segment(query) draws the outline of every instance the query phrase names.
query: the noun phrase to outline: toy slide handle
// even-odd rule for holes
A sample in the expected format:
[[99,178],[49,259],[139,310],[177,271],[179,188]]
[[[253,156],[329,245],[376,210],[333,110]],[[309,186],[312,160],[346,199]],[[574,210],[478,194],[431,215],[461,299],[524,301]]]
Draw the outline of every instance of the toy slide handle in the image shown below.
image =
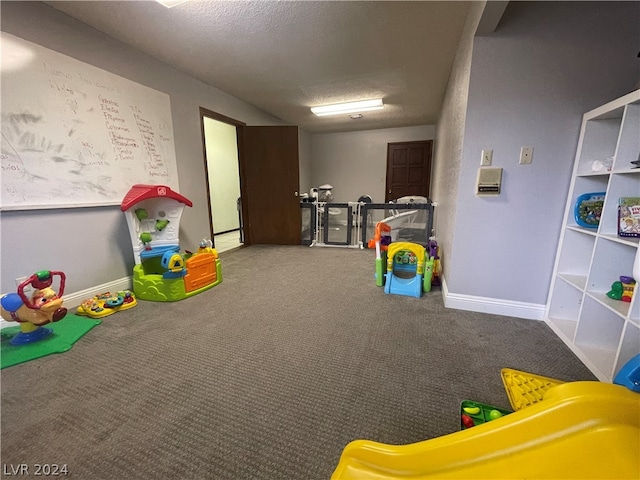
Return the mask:
[[60,297],[63,295],[66,278],[65,274],[60,271],[53,271],[44,270],[37,272],[28,278],[18,286],[17,293],[22,300],[25,306],[31,309],[39,309],[42,305],[37,305],[31,302],[31,300],[24,294],[24,289],[27,285],[31,285],[32,287],[40,290],[51,286],[53,280],[53,276],[57,275],[60,276],[60,285],[56,296]]

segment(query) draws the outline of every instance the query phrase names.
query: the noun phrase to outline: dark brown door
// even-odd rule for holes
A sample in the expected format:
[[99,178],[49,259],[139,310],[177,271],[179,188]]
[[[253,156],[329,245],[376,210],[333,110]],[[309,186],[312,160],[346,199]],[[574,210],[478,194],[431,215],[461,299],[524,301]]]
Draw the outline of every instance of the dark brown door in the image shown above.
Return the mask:
[[298,193],[299,189],[298,128],[294,126],[253,126],[243,128],[243,144],[241,166],[241,184],[243,188],[243,220],[246,244],[266,244],[301,245],[301,216]]
[[432,140],[427,141],[421,141],[394,143],[388,143],[385,202],[405,196],[423,196],[429,198],[432,148]]

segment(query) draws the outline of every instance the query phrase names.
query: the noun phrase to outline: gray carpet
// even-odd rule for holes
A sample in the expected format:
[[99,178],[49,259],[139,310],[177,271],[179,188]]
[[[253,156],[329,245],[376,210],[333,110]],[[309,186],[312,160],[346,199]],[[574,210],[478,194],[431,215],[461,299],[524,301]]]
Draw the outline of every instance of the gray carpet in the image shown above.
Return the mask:
[[2,463],[6,465],[45,463],[68,464],[69,477],[80,479],[329,479],[345,444],[360,437],[393,444],[416,442],[459,430],[459,404],[465,398],[509,409],[499,369],[507,367],[568,381],[596,379],[543,322],[445,309],[439,288],[420,299],[386,294],[374,282],[374,254],[371,250],[269,246],[253,246],[221,254],[224,283],[193,298],[173,303],[141,302],[136,308],[107,317],[68,351],[2,370]]

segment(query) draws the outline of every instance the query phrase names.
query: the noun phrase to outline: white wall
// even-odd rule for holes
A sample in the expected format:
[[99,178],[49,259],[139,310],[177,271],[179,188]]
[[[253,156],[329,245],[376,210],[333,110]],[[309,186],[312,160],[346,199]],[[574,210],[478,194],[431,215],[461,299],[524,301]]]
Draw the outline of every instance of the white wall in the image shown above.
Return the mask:
[[[199,106],[252,125],[283,125],[281,121],[215,88],[206,85],[39,2],[0,2],[2,30],[170,95],[180,192],[194,203],[194,208],[186,208],[181,219],[180,240],[183,249],[195,249],[202,238],[209,236],[209,227]],[[2,223],[0,248],[1,274],[0,292],[16,291],[15,278],[27,276],[41,269],[62,270],[67,274],[67,292],[75,292],[130,276],[133,265],[133,257],[124,215],[118,207],[104,207],[20,212],[1,212],[0,219]]]
[[[474,39],[462,156],[458,180],[454,235],[446,273],[447,288],[450,292],[473,297],[485,297],[542,306],[546,301],[582,115],[586,111],[631,91],[638,80],[638,40],[640,36],[640,4],[632,2],[511,2],[496,33]],[[476,197],[474,188],[482,148],[493,148],[493,165],[504,169],[502,194],[496,197]],[[521,146],[534,146],[533,165],[517,165]]]
[[312,135],[311,147],[312,157],[311,180],[314,187],[327,183],[333,185],[334,202],[356,201],[361,195],[370,195],[376,203],[385,201],[387,143],[409,141],[432,140],[435,136],[435,126],[430,125],[421,126],[338,133]]
[[237,206],[237,201],[240,196],[240,184],[236,127],[204,116],[205,144],[207,161],[210,196],[212,211],[214,235],[218,233],[239,229],[239,216]]

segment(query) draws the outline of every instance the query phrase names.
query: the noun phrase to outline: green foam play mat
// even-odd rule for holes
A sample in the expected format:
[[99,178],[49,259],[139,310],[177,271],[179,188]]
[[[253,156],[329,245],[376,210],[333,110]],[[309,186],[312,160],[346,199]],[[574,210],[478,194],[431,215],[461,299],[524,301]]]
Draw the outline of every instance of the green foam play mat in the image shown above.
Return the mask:
[[94,327],[103,322],[100,320],[83,317],[68,313],[61,321],[48,324],[45,326],[54,332],[42,340],[33,343],[22,345],[11,345],[10,340],[20,332],[20,325],[0,330],[1,343],[0,348],[0,368],[5,368],[55,353],[65,352],[72,348],[73,344]]

